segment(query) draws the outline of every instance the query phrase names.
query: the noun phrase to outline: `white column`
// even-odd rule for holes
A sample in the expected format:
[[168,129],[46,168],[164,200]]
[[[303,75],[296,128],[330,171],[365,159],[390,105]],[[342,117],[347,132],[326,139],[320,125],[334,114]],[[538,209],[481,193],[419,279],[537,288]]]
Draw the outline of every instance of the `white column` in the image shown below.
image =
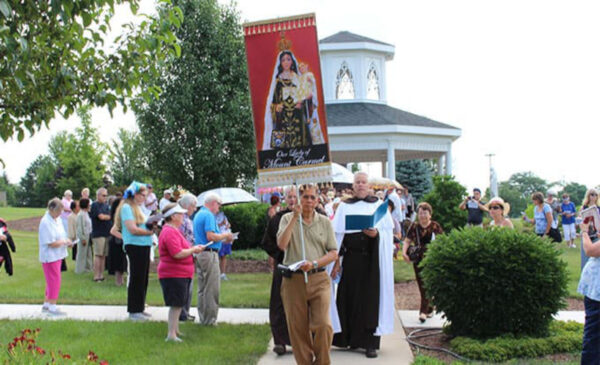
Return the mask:
[[446,174],[448,175],[452,175],[452,153],[451,146],[449,146],[449,148],[447,152],[446,153]]
[[395,150],[393,147],[391,142],[388,142],[387,155],[387,177],[390,179],[395,180]]
[[438,158],[437,163],[436,174],[438,175],[442,175],[443,173],[444,155],[442,155]]

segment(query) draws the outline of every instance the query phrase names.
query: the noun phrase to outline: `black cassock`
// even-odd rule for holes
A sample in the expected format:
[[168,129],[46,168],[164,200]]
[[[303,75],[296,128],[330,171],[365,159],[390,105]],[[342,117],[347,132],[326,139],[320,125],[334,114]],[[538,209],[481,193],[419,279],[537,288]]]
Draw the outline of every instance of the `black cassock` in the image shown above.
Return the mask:
[[380,336],[373,335],[378,327],[379,313],[380,278],[379,273],[379,235],[372,238],[361,232],[344,234],[339,256],[343,256],[341,281],[338,286],[336,303],[342,332],[334,334],[333,345],[338,347],[367,348],[380,349]]

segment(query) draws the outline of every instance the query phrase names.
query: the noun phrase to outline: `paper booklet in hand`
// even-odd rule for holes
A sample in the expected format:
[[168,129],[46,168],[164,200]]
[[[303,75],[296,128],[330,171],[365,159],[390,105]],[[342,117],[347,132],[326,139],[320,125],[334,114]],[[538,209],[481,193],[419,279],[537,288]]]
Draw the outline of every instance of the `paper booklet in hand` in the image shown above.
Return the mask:
[[361,230],[365,229],[374,228],[377,223],[384,217],[388,210],[387,198],[376,210],[372,215],[345,215],[345,227],[346,231],[357,230]]
[[305,262],[305,260],[301,260],[292,264],[288,265],[288,269],[292,271],[298,271],[300,268]]
[[206,248],[216,243],[213,241],[211,241],[206,244],[204,245],[200,245],[205,248]]
[[592,206],[592,207],[586,209],[582,211],[581,212],[581,217],[583,221],[589,224],[597,231],[600,229],[600,215],[596,206]]

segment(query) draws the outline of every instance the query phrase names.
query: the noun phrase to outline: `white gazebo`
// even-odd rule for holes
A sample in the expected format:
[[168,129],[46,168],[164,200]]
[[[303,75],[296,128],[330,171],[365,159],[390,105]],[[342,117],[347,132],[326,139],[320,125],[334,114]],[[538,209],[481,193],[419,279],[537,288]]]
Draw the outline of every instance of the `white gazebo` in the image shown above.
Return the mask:
[[387,105],[386,72],[386,61],[392,60],[395,52],[395,46],[344,31],[320,40],[320,47],[323,81],[327,115],[330,151],[333,161],[343,165],[355,162],[381,162],[383,166],[387,166],[386,176],[391,179],[395,179],[395,163],[400,160],[419,159],[436,159],[438,173],[452,174],[452,144],[461,134],[461,129],[404,111]]

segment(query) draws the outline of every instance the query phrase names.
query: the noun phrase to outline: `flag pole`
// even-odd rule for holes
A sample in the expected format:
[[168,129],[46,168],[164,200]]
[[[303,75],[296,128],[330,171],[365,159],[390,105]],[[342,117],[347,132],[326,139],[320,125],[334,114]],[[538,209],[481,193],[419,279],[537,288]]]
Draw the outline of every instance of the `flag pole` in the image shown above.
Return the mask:
[[[299,227],[301,243],[302,251],[302,257],[303,261],[306,261],[305,246],[305,244],[303,232],[303,225],[302,212],[299,216]],[[294,185],[296,188],[297,200],[297,204],[300,204],[300,199],[301,199],[300,195],[299,186],[298,186],[296,181],[294,181]],[[305,283],[308,283],[308,276],[306,272],[303,272],[304,275],[304,279]]]

